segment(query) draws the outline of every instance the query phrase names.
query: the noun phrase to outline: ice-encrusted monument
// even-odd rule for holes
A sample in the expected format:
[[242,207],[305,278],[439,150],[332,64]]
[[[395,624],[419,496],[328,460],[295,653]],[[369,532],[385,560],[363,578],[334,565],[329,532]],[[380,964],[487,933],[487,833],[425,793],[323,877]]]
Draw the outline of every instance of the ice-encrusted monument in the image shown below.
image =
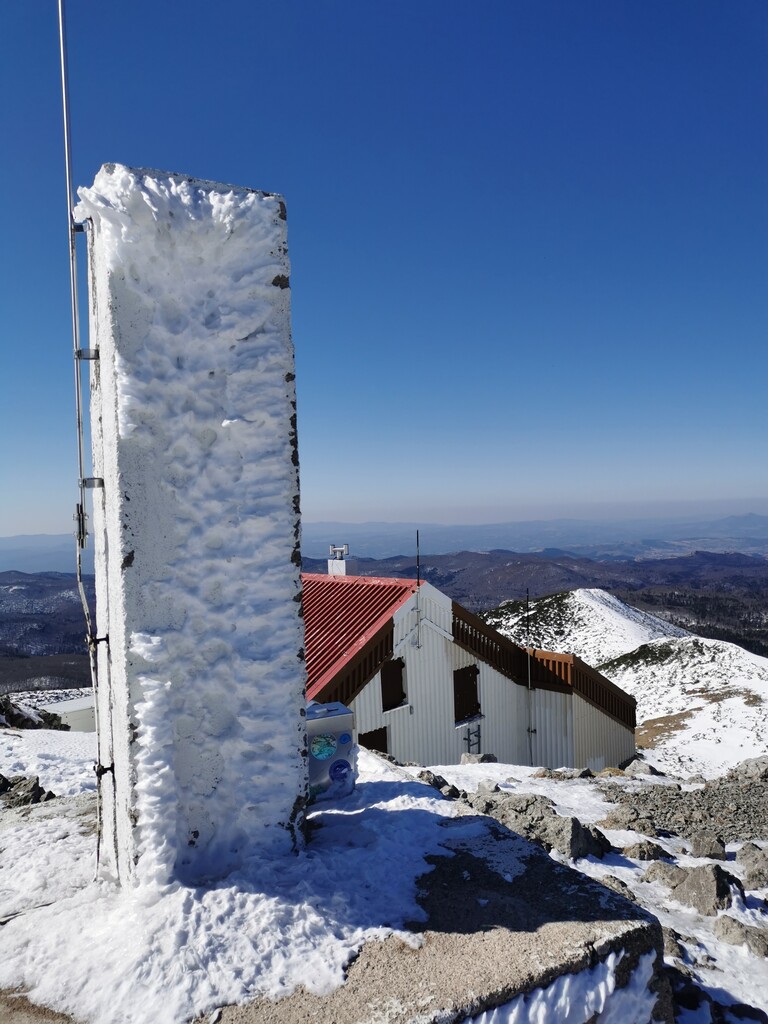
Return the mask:
[[303,636],[300,608],[298,470],[285,205],[279,196],[164,172],[107,164],[100,169],[92,187],[80,189],[76,220],[88,221],[91,339],[100,356],[92,363],[91,414],[95,483],[92,531],[96,558],[99,774],[101,795],[99,871],[125,882],[203,881],[224,875],[252,856],[269,856],[290,848],[300,830],[306,791]]

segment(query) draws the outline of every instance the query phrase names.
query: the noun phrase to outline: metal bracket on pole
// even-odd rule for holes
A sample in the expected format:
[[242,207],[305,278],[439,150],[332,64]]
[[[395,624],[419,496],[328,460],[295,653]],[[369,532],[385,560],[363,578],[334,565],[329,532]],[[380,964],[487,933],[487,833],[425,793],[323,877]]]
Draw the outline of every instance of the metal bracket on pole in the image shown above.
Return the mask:
[[78,360],[99,360],[99,349],[84,348],[80,348],[75,351],[75,355]]
[[95,477],[86,477],[82,479],[82,487],[90,489],[96,489],[105,487],[103,478]]

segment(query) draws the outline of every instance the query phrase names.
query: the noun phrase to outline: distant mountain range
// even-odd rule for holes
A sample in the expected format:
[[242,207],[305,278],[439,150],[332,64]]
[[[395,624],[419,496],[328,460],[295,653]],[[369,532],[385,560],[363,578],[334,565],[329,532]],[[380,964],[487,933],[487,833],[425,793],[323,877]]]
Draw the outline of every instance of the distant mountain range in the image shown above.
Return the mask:
[[554,595],[531,602],[507,602],[485,616],[491,624],[521,645],[575,654],[638,699],[638,745],[653,750],[652,760],[673,773],[684,776],[695,773],[713,777],[744,759],[768,753],[768,661],[733,644],[702,638],[627,605],[602,590],[589,589]]
[[[353,557],[386,558],[411,555],[415,560],[417,528],[422,552],[437,555],[466,551],[484,552],[500,549],[524,553],[539,552],[586,557],[598,560],[669,557],[694,551],[731,552],[768,556],[768,515],[750,514],[717,518],[653,518],[610,520],[563,519],[471,525],[372,522],[366,523],[304,522],[302,528],[302,551],[305,558],[316,559],[327,557],[330,544],[349,544]],[[47,571],[71,572],[75,571],[75,543],[73,534],[0,537],[0,571],[42,572]],[[83,571],[93,572],[93,547],[88,545],[83,554]]]
[[735,551],[768,556],[768,515],[750,514],[717,518],[653,518],[610,520],[563,519],[457,526],[411,523],[346,523],[340,522],[304,523],[302,529],[302,550],[305,557],[315,558],[326,557],[330,544],[349,544],[352,555],[379,558],[406,555],[416,556],[416,530],[419,530],[421,550],[432,554],[503,549],[526,553],[555,549],[559,552],[597,559],[666,557],[701,550],[717,552]]

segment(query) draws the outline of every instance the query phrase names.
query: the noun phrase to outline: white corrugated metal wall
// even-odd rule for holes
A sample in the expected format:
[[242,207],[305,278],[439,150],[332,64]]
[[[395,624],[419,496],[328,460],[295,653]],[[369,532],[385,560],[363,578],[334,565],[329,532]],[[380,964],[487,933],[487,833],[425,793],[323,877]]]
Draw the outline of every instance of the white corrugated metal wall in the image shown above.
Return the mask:
[[[427,583],[395,614],[394,655],[405,660],[407,705],[382,713],[380,675],[376,675],[352,703],[359,734],[388,727],[388,751],[400,760],[411,760],[426,764],[457,764],[468,748],[467,737],[470,728],[480,727],[480,751],[494,753],[503,763],[529,764],[527,689],[512,682],[471,653],[457,646],[452,639],[452,601]],[[453,670],[474,664],[479,666],[478,691],[482,716],[470,726],[456,727],[454,719]],[[567,736],[567,705],[564,700],[561,707],[550,701],[542,714],[547,726]]]
[[555,768],[574,765],[573,697],[568,693],[536,688],[532,691],[533,703],[533,764]]
[[605,714],[575,692],[572,699],[574,728],[576,765],[598,771],[607,766],[616,766],[633,756],[636,750],[634,731]]

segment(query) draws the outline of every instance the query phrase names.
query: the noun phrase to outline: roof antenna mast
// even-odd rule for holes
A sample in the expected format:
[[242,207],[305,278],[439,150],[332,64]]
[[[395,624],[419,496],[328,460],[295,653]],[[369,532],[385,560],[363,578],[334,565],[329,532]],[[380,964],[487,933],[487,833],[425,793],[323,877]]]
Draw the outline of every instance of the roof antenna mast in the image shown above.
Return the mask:
[[417,648],[421,648],[420,635],[420,559],[419,531],[417,528],[416,533],[416,565],[417,577],[416,604],[415,608],[416,612],[416,644]]

